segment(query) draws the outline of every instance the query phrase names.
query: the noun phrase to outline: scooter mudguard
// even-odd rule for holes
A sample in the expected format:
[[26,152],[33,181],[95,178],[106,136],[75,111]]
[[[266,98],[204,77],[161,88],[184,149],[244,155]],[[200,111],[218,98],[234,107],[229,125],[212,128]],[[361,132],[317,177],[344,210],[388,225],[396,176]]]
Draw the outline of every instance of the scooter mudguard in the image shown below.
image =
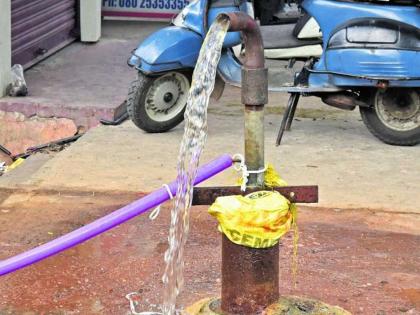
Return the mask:
[[148,37],[133,51],[132,55],[128,61],[129,65],[134,67],[145,74],[156,73],[179,69],[194,68],[195,64],[197,60],[202,42],[202,37],[198,34],[188,29],[175,26],[169,26],[158,31],[152,34]]

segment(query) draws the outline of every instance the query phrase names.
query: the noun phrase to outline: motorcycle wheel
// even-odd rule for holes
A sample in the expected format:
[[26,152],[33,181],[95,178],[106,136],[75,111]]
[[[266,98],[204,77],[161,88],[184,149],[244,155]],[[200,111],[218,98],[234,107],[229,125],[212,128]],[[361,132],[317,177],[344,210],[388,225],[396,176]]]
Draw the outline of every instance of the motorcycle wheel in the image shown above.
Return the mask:
[[139,71],[137,80],[133,81],[129,89],[127,100],[127,111],[130,118],[137,127],[149,133],[160,133],[165,132],[173,128],[182,122],[184,118],[184,114],[191,82],[191,75],[188,73],[174,71],[165,73],[159,76],[147,76]]
[[367,97],[370,107],[360,107],[361,115],[364,123],[372,134],[387,144],[403,146],[412,146],[420,143],[420,90],[412,88],[391,88],[384,90],[377,90]]

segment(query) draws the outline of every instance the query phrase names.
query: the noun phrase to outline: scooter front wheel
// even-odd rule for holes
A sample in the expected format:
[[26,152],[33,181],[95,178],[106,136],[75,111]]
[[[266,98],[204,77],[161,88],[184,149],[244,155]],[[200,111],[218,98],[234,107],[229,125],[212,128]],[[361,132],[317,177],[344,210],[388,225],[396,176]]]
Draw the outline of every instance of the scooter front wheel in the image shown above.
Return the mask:
[[392,145],[409,146],[415,145],[420,143],[420,90],[409,88],[391,88],[384,90],[377,90],[367,97],[370,107],[359,107],[363,121],[372,134],[384,142]]
[[185,109],[191,82],[191,74],[183,72],[173,71],[156,76],[147,76],[139,71],[137,80],[131,83],[127,99],[127,111],[130,118],[136,126],[145,131],[151,133],[158,133],[165,132],[173,128],[183,121]]

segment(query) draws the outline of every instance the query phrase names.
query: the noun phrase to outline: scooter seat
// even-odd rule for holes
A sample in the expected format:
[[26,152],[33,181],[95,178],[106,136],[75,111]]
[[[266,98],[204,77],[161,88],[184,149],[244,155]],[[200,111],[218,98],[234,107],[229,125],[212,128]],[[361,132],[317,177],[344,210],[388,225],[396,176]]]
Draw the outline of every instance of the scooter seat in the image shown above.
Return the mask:
[[275,25],[261,26],[260,28],[263,40],[266,58],[273,59],[286,59],[295,58],[297,59],[313,57],[319,57],[322,53],[322,40],[317,38],[305,39],[298,39],[294,32],[295,24],[285,24],[283,25]]
[[283,48],[291,48],[304,46],[311,45],[322,44],[322,40],[317,38],[309,39],[298,39],[294,33],[295,24],[286,24],[282,25],[273,25],[261,26],[260,28],[264,44],[264,48],[268,49]]

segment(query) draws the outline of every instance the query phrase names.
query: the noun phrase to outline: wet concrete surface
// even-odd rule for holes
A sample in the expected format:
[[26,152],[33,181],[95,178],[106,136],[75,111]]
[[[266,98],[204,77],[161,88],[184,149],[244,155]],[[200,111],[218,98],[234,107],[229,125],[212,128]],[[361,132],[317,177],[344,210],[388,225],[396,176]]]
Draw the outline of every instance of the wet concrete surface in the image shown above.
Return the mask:
[[[291,273],[292,232],[282,239],[280,249],[280,294],[312,297],[333,305],[338,305],[356,314],[420,314],[420,242],[419,215],[376,212],[371,210],[349,210],[300,207],[299,224],[300,237],[299,243],[297,288],[294,288]],[[169,204],[166,204],[157,220],[151,222],[145,214],[81,245],[22,270],[0,278],[0,314],[129,314],[129,302],[123,297],[129,292],[140,291],[141,310],[153,310],[152,304],[158,304],[161,300],[162,284],[160,279],[164,269],[163,254],[167,247],[167,234],[169,223]],[[2,191],[0,195],[0,260],[41,244],[94,220],[135,199],[140,194],[128,193],[98,193],[70,191]],[[179,299],[179,307],[183,308],[202,298],[220,295],[221,236],[217,230],[215,220],[207,214],[207,207],[193,207],[191,215],[191,230],[186,251],[185,287]]]

